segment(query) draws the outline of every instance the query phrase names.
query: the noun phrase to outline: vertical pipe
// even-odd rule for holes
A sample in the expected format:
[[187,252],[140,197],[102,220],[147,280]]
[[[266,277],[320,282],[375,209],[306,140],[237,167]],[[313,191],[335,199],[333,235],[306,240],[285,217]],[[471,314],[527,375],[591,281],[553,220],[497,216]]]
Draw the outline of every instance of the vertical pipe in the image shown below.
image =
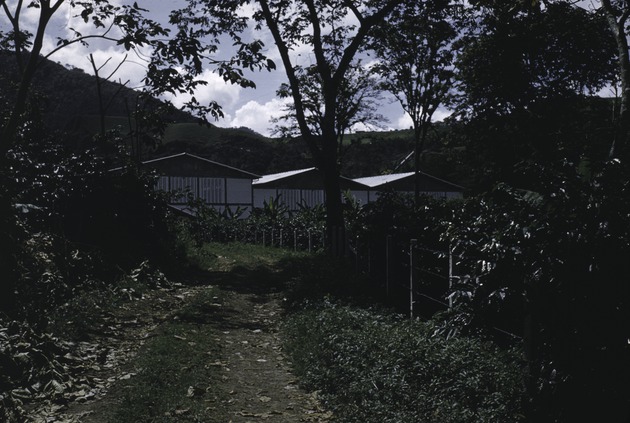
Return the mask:
[[308,233],[308,252],[311,253],[312,251],[312,238],[311,231],[309,228]]
[[449,299],[449,309],[452,309],[453,305],[453,299],[452,295],[449,295],[452,293],[453,279],[453,256],[452,245],[453,244],[449,243],[449,259],[448,267]]
[[359,271],[359,239],[358,234],[355,238],[355,271],[358,275]]
[[386,265],[385,263],[386,271],[386,296],[389,300],[390,273],[390,257],[391,243],[392,237],[393,236],[389,235],[386,238]]
[[409,252],[410,258],[410,266],[409,273],[410,277],[409,282],[409,288],[410,310],[410,318],[413,319],[414,317],[414,262],[413,258],[414,256],[414,248],[416,244],[417,240],[412,238],[410,241],[410,248]]

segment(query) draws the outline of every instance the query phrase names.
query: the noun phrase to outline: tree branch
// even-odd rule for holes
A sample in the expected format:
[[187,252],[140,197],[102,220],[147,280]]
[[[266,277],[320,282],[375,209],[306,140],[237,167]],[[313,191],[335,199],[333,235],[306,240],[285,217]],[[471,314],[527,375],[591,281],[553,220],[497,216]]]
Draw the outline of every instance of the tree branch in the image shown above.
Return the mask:
[[345,0],[344,3],[353,13],[361,25],[365,24],[364,23],[364,18],[362,14],[356,6],[352,0]]
[[266,23],[273,37],[281,57],[289,83],[295,107],[296,117],[301,134],[303,134],[305,140],[315,155],[321,155],[321,150],[311,137],[307,136],[310,132],[306,116],[304,110],[303,100],[300,89],[300,85],[294,68],[290,60],[289,49],[279,30],[278,23],[271,11],[267,0],[257,0],[260,6]]
[[328,85],[331,80],[331,73],[324,53],[321,29],[321,25],[315,5],[313,0],[304,0],[308,8],[313,30],[313,45],[318,71],[323,81],[324,86]]
[[346,47],[341,60],[332,78],[335,85],[337,85],[342,81],[346,71],[350,65],[358,50],[364,41],[368,33],[376,24],[387,16],[401,0],[388,0],[386,4],[378,11],[364,19],[350,45]]

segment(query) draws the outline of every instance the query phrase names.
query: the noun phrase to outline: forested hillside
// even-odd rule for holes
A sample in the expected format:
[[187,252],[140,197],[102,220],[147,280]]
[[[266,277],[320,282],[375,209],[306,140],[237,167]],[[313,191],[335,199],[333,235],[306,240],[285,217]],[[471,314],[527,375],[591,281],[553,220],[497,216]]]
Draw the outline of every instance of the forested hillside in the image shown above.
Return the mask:
[[[284,140],[267,138],[247,128],[224,129],[211,124],[203,124],[188,113],[174,110],[164,118],[170,122],[162,138],[142,147],[141,160],[183,152],[187,152],[258,174],[272,173],[313,166],[313,160],[304,142],[299,139]],[[81,149],[92,144],[93,136],[99,132],[99,99],[95,77],[77,68],[70,68],[45,59],[36,75],[34,87],[46,124],[52,128],[66,133],[74,148]],[[394,131],[390,132],[357,133],[349,136],[342,159],[342,173],[349,177],[358,177],[397,171],[408,171],[412,166],[411,161],[402,163],[413,149],[412,131]],[[135,106],[139,94],[130,87],[111,81],[102,81],[102,97],[110,104],[106,111],[106,129],[120,128],[122,134],[128,134],[135,119],[128,119]],[[466,182],[461,176],[468,171],[457,171],[461,160],[452,156],[452,149],[447,148],[448,125],[439,125],[439,131],[433,132],[426,159],[426,172],[459,183]],[[14,57],[10,54],[0,52],[0,92],[12,93],[11,84],[15,82],[17,67]]]

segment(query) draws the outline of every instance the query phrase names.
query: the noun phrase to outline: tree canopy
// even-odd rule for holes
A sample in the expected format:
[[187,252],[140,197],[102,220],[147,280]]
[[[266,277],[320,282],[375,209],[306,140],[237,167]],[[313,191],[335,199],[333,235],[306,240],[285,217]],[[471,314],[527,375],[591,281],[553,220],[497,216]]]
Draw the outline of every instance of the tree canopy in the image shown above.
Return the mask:
[[[238,80],[243,74],[243,69],[268,68],[275,66],[264,54],[264,44],[260,39],[252,38],[245,41],[251,26],[257,29],[266,28],[271,34],[288,80],[288,90],[293,100],[295,118],[301,137],[307,144],[322,175],[326,193],[329,240],[333,240],[333,228],[343,232],[343,219],[340,194],[337,132],[344,117],[339,115],[340,93],[348,82],[348,74],[360,50],[364,47],[368,34],[395,7],[399,0],[388,0],[383,2],[342,0],[326,1],[307,0],[302,1],[188,0],[186,8],[172,14],[172,21],[180,27],[176,38],[167,46],[158,50],[159,58],[175,58],[182,62],[187,58],[189,65],[186,69],[198,74],[201,68],[201,55],[197,52],[215,52],[223,37],[229,37],[237,47],[236,52],[218,71],[227,79],[234,78]],[[300,48],[306,48],[312,53],[311,74],[321,86],[321,117],[317,126],[313,126],[310,113],[308,88],[302,82],[302,67],[296,65],[294,56]],[[158,81],[153,75],[172,72],[168,67],[156,67],[149,76]],[[203,39],[207,41],[201,48],[185,49],[190,45],[199,46]],[[181,51],[193,53],[186,58],[181,57]],[[242,13],[246,5],[251,12]]]

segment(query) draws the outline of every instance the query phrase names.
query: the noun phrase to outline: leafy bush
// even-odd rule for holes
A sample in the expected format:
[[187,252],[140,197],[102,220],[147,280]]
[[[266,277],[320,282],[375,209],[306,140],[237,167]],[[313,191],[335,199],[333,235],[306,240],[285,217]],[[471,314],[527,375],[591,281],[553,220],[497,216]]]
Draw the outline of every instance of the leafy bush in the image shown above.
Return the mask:
[[627,258],[630,254],[630,187],[627,167],[613,160],[592,180],[579,174],[569,162],[550,167],[526,162],[520,168],[523,182],[521,190],[501,183],[490,193],[468,200],[456,213],[449,230],[465,275],[455,287],[453,295],[457,308],[453,316],[468,329],[498,326],[524,333],[525,349],[529,363],[528,387],[531,400],[528,416],[533,421],[622,420],[627,417],[630,404],[630,350],[628,325],[619,324],[630,320],[630,288],[626,281],[630,270]]
[[327,303],[319,307],[311,307],[289,318],[284,330],[287,336],[286,350],[292,357],[295,368],[306,388],[320,391],[322,398],[335,413],[340,422],[512,422],[522,421],[522,403],[524,391],[522,373],[522,362],[518,354],[501,351],[490,343],[474,339],[461,337],[446,339],[434,335],[435,329],[432,324],[406,320],[399,317],[383,315],[372,311]]
[[195,212],[195,219],[189,220],[186,224],[188,232],[200,247],[205,242],[230,242],[237,241],[279,246],[293,246],[297,249],[309,249],[309,233],[311,249],[317,249],[323,245],[322,235],[324,230],[325,212],[324,206],[308,207],[301,204],[298,211],[290,211],[277,197],[264,202],[263,208],[254,208],[246,219],[242,218],[246,210],[242,209],[232,210],[227,209],[221,213],[197,200],[189,202],[189,208]]

